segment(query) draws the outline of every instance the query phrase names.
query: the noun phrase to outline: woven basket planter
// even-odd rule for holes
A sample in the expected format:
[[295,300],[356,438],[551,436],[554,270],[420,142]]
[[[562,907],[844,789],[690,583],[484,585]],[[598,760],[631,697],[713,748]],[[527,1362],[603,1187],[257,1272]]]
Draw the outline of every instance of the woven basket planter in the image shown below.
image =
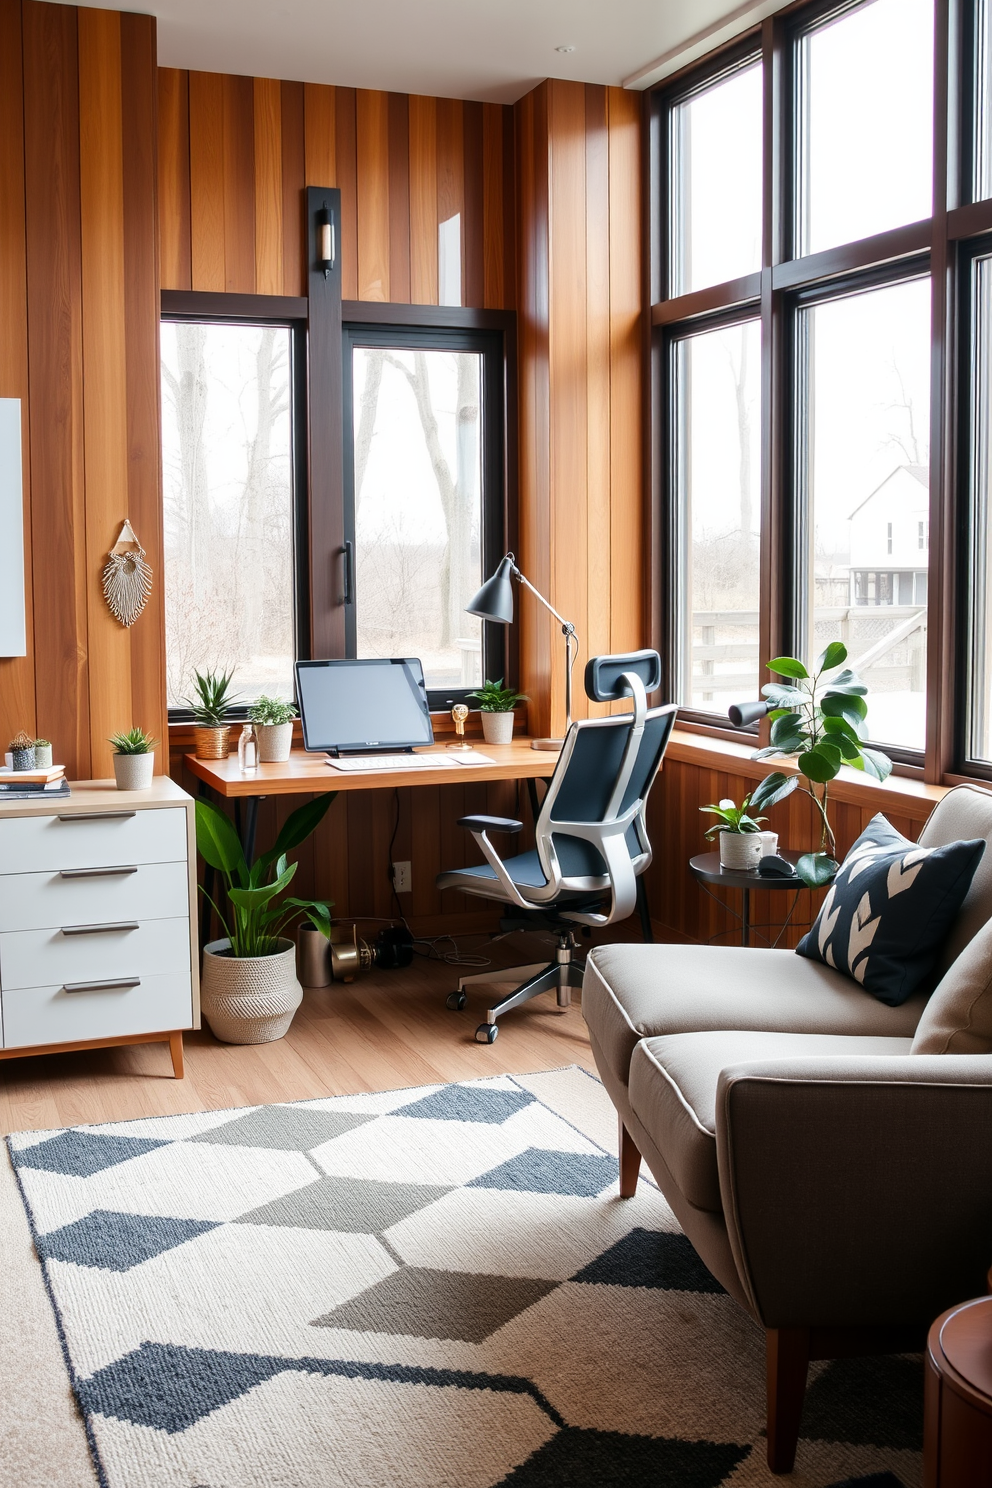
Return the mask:
[[211,726],[196,725],[193,730],[194,736],[194,756],[199,759],[219,759],[226,758],[230,751],[231,725]]
[[233,1044],[257,1044],[277,1040],[287,1032],[304,995],[296,974],[295,947],[291,940],[279,939],[279,952],[269,956],[240,958],[227,954],[230,942],[225,938],[205,945],[201,983],[201,1009],[216,1039]]

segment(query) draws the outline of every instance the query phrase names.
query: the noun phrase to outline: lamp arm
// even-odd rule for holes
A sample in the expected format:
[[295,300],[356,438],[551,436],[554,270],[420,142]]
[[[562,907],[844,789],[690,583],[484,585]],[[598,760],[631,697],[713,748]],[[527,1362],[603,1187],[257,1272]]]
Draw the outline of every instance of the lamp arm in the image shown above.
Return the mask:
[[513,554],[508,554],[511,564],[511,571],[514,577],[536,597],[560,624],[566,645],[566,721],[565,734],[569,732],[572,721],[572,670],[578,649],[578,639],[574,624],[564,619],[518,568]]
[[532,592],[563,627],[569,627],[572,634],[575,628],[559,614],[550,603],[525,576],[514,563],[511,570],[515,578]]

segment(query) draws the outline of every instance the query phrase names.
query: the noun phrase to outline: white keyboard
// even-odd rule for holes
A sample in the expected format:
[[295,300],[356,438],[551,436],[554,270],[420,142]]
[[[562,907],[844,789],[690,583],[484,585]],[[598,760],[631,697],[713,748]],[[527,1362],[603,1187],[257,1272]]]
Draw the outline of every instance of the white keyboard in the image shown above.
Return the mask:
[[401,754],[352,756],[341,758],[325,756],[327,763],[334,768],[343,771],[392,771],[414,769],[440,769],[457,768],[456,761],[448,756],[437,754],[428,755],[420,754],[405,755]]

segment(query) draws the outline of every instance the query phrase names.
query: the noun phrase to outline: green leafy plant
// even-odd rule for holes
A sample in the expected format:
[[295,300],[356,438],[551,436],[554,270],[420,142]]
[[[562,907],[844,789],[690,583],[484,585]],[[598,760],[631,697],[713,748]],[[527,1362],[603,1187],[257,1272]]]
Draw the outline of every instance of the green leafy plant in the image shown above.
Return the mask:
[[769,808],[799,788],[811,798],[821,823],[820,850],[802,855],[796,865],[799,878],[809,887],[821,887],[830,882],[838,870],[835,837],[828,818],[829,784],[846,764],[882,782],[890,775],[893,765],[886,755],[866,745],[867,688],[851,669],[840,670],[848,659],[845,645],[837,641],[830,643],[816,661],[811,672],[795,657],[779,657],[768,662],[768,669],[786,680],[765,685],[762,695],[773,705],[768,715],[771,722],[770,746],[756,751],[754,759],[795,756],[799,775],[776,772],[761,781],[762,805]]
[[196,724],[206,727],[217,727],[227,723],[237,700],[229,694],[234,669],[227,673],[211,670],[204,672],[194,671],[194,697],[185,699],[185,704],[190,710]]
[[477,701],[481,712],[498,713],[511,711],[518,703],[528,701],[528,697],[512,688],[503,686],[503,678],[496,682],[486,680],[480,689],[468,694],[468,697]]
[[704,835],[710,841],[724,832],[741,835],[759,833],[762,829],[761,824],[767,818],[751,813],[760,811],[767,802],[766,798],[769,793],[764,789],[766,782],[762,782],[751,792],[746,795],[739,806],[730,798],[725,798],[718,803],[699,808],[700,812],[716,815],[720,819],[708,828]]
[[253,722],[259,725],[282,725],[292,722],[297,716],[297,708],[290,702],[261,695],[249,709],[249,716]]
[[50,740],[38,738],[34,740],[34,747],[51,748],[52,746]]
[[157,741],[138,726],[133,726],[129,731],[112,734],[109,739],[115,753],[123,755],[141,755],[149,753],[156,747]]
[[333,792],[312,799],[287,817],[274,846],[249,864],[232,822],[214,803],[204,800],[196,801],[196,833],[198,850],[206,863],[222,875],[231,911],[225,917],[213,899],[209,899],[230,943],[232,956],[243,958],[263,957],[277,953],[279,939],[293,922],[304,916],[329,939],[331,902],[285,897],[286,891],[296,873],[298,863],[289,863],[286,854],[303,843],[317,827],[335,797]]

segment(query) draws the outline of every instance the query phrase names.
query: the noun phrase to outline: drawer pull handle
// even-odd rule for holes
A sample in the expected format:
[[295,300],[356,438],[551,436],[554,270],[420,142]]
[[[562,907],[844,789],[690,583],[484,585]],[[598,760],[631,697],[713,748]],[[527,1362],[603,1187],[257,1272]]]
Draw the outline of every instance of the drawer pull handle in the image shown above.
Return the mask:
[[63,986],[63,992],[70,994],[108,990],[136,988],[141,985],[139,977],[121,978],[86,982],[68,983]]
[[86,813],[73,813],[59,814],[57,818],[59,822],[89,821],[108,820],[113,819],[118,820],[133,818],[137,813],[133,810],[96,812]]
[[94,934],[135,931],[139,929],[138,923],[133,921],[63,927],[60,932],[65,936],[77,936]]
[[138,870],[137,865],[131,866],[116,866],[85,869],[61,870],[59,876],[64,879],[79,879],[95,877],[125,876],[135,874]]

